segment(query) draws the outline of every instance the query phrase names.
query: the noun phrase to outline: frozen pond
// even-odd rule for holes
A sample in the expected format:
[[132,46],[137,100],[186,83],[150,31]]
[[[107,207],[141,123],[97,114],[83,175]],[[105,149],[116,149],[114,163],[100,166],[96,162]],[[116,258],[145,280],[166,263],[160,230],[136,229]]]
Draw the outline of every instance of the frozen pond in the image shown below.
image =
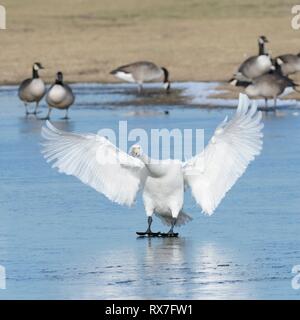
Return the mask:
[[[294,101],[281,101],[278,115],[270,113],[264,116],[265,128],[264,148],[262,153],[228,194],[212,217],[205,217],[187,193],[185,211],[193,215],[194,221],[179,229],[180,235],[179,239],[138,239],[134,232],[146,229],[146,217],[140,196],[135,207],[127,208],[114,204],[73,177],[59,174],[46,163],[40,153],[40,132],[43,122],[33,116],[25,117],[23,107],[16,97],[16,87],[1,87],[0,95],[0,264],[6,268],[6,290],[0,290],[0,299],[173,299],[289,299],[299,299],[300,291],[292,288],[292,267],[300,264],[300,126],[299,105]],[[70,121],[60,120],[64,113],[53,111],[52,123],[65,130],[84,132],[96,132],[102,128],[117,128],[119,120],[128,120],[128,128],[194,128],[204,128],[206,140],[226,114],[231,115],[235,110],[227,108],[195,108],[199,105],[234,106],[235,101],[209,100],[207,95],[213,92],[217,84],[201,83],[174,84],[174,92],[169,96],[165,96],[158,87],[151,86],[144,97],[137,96],[134,87],[125,85],[76,85],[77,102],[70,112]],[[155,219],[153,230],[166,231],[166,227]],[[43,102],[42,113],[47,113]],[[165,109],[169,111],[169,115],[164,114]]]

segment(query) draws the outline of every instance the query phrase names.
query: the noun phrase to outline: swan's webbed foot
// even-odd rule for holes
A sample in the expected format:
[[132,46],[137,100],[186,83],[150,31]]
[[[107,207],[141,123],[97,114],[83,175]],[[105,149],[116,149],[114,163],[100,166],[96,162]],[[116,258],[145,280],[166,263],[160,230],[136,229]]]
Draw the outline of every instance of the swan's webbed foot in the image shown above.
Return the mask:
[[161,233],[159,232],[145,231],[147,232],[136,232],[137,235],[143,237],[147,236],[148,237],[157,237],[161,235]]
[[169,238],[174,237],[178,237],[179,233],[169,232],[167,233],[160,233],[160,236],[163,237],[171,237]]

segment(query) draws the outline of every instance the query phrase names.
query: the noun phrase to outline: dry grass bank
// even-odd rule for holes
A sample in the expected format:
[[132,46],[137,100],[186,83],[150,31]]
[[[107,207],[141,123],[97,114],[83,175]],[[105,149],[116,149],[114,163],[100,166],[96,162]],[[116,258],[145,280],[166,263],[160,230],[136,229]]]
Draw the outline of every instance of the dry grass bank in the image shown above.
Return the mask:
[[172,80],[188,81],[192,80],[217,81],[228,79],[239,63],[248,55],[256,53],[257,49],[256,37],[263,33],[270,39],[269,50],[275,55],[280,53],[300,51],[300,31],[293,31],[290,25],[291,16],[290,10],[295,1],[269,0],[246,0],[242,1],[228,0],[100,0],[2,0],[1,4],[5,5],[7,10],[7,30],[0,32],[1,42],[0,83],[15,83],[29,74],[32,62],[36,60],[42,62],[47,68],[44,73],[46,80],[50,82],[58,68],[64,71],[68,81],[77,82],[105,81],[110,82],[115,79],[107,73],[113,68],[121,64],[141,59],[151,60],[170,68]]

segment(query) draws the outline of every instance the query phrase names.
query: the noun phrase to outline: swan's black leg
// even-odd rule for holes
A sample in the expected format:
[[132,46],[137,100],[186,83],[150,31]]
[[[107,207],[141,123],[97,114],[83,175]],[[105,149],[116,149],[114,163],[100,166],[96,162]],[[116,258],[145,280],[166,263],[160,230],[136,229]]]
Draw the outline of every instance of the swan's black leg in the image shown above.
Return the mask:
[[177,218],[172,218],[172,221],[170,230],[166,233],[161,233],[161,236],[164,237],[177,237],[178,235],[178,233],[174,233],[174,228],[176,224],[177,220]]
[[137,235],[142,236],[148,236],[152,237],[157,236],[161,233],[159,232],[156,233],[152,232],[151,228],[152,222],[153,220],[151,216],[149,216],[148,219],[148,227],[146,231],[147,232],[137,232],[136,231]]
[[174,231],[173,230],[176,224],[177,219],[176,218],[172,218],[172,222],[171,227],[168,233],[170,235],[174,235]]
[[152,233],[151,228],[152,222],[153,220],[151,216],[149,216],[148,219],[148,227],[146,231],[146,233]]

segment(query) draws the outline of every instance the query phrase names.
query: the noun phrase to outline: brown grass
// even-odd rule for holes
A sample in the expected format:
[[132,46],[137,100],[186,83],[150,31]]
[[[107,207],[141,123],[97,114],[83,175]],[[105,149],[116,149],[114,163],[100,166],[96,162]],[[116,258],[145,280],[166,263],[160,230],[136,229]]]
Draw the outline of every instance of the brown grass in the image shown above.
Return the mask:
[[111,69],[119,65],[141,59],[147,59],[169,68],[172,80],[181,81],[199,80],[206,81],[220,81],[228,79],[242,60],[247,56],[257,52],[256,36],[263,34],[270,39],[269,50],[275,55],[287,52],[300,52],[299,36],[300,32],[291,29],[291,8],[295,1],[269,0],[246,0],[242,1],[228,0],[67,0],[51,0],[47,1],[35,0],[4,0],[0,3],[7,8],[7,30],[1,31],[0,83],[16,83],[30,74],[32,61],[40,61],[48,68],[44,72],[44,78],[51,82],[57,69],[64,71],[68,82],[111,82],[115,79],[108,74]]

